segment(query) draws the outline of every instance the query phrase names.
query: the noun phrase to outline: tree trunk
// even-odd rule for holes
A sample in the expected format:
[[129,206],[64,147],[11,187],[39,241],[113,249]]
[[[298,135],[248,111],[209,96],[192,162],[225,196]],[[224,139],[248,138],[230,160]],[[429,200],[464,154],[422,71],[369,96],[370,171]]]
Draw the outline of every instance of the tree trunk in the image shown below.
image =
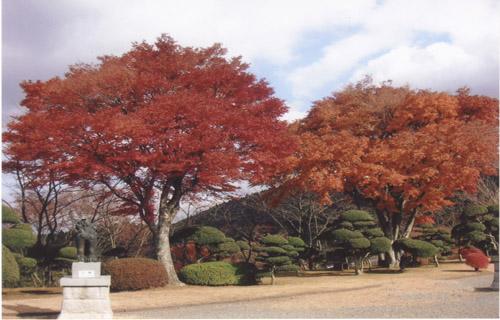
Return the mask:
[[440,267],[439,266],[438,256],[436,254],[434,257],[434,262],[436,267]]
[[308,266],[309,270],[312,270],[310,271],[314,270],[314,261],[312,256],[310,256],[307,258],[308,262]]
[[275,283],[275,269],[274,265],[271,269],[270,274],[271,272],[271,285],[274,285]]
[[173,217],[176,214],[168,214],[160,211],[160,215],[158,223],[158,231],[155,237],[155,247],[158,260],[163,264],[166,270],[168,279],[168,285],[177,286],[183,286],[184,284],[178,278],[175,270],[170,248],[169,237],[170,229]]
[[492,283],[490,287],[490,289],[495,291],[499,291],[499,257],[498,255],[494,255],[493,257],[492,255],[492,261],[494,265],[494,275]]
[[363,265],[362,260],[358,259],[356,259],[354,265],[355,269],[355,273],[356,275],[360,275],[363,274]]
[[388,255],[389,261],[389,267],[392,268],[399,268],[399,261],[396,257],[396,255],[395,250],[391,247],[389,251],[386,256],[387,257]]
[[380,267],[388,267],[389,265],[386,258],[386,254],[385,253],[382,253],[378,254],[378,264],[376,264]]

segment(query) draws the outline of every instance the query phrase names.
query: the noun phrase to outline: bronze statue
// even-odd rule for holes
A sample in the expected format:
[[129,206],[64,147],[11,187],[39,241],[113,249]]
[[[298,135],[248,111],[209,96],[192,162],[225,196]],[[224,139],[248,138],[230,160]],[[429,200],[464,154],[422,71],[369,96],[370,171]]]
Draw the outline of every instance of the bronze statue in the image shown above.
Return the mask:
[[75,228],[77,233],[75,240],[76,240],[77,254],[78,261],[87,262],[93,262],[97,261],[96,249],[97,237],[97,233],[96,229],[94,225],[91,221],[87,221],[86,219],[82,219],[76,223]]

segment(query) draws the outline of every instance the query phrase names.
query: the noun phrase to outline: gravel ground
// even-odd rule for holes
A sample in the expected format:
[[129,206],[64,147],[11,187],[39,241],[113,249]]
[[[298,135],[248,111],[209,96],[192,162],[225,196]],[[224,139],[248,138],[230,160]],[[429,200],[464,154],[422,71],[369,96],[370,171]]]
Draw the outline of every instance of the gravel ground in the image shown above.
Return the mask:
[[[498,318],[499,293],[478,289],[490,286],[493,277],[492,271],[474,272],[462,263],[444,263],[438,268],[429,266],[407,270],[403,273],[389,273],[383,270],[358,276],[347,273],[315,272],[302,277],[286,277],[277,279],[277,284],[273,286],[265,284],[253,286],[205,287],[195,286],[169,287],[131,292],[111,293],[111,300],[114,318],[131,318],[135,319],[152,318],[162,319],[173,318]],[[21,318],[56,318],[60,311],[62,296],[60,290],[36,289],[3,289],[3,310],[2,315],[4,319]]]
[[[145,310],[137,312],[116,313],[115,318],[154,318],[158,319],[175,318],[499,318],[498,308],[499,298],[498,292],[476,290],[475,288],[487,287],[491,282],[491,275],[483,275],[455,280],[442,280],[438,285],[440,290],[435,290],[431,287],[427,290],[418,292],[410,291],[405,294],[398,293],[396,304],[391,303],[365,306],[363,302],[371,299],[366,293],[372,294],[374,289],[388,300],[396,298],[396,294],[391,294],[392,287],[385,285],[346,292],[335,290],[272,298],[251,298],[245,301],[214,303]],[[339,294],[346,295],[351,299],[358,301],[359,305],[347,307],[336,303],[336,299]],[[314,301],[325,301],[318,304],[310,305]]]

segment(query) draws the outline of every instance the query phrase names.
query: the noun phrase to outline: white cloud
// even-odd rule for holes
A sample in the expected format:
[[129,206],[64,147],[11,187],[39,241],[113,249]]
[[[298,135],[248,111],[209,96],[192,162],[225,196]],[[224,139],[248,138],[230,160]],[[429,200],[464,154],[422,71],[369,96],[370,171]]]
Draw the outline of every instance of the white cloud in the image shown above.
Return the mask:
[[[494,0],[423,0],[415,1],[393,0],[358,0],[354,1],[336,0],[293,1],[285,0],[184,0],[106,0],[53,0],[41,2],[37,0],[5,0],[2,4],[3,14],[3,125],[8,121],[9,115],[18,114],[20,109],[15,106],[23,97],[17,83],[25,79],[45,79],[63,72],[68,64],[94,61],[95,57],[106,54],[120,54],[129,49],[131,42],[145,40],[151,42],[162,33],[168,33],[183,45],[206,46],[218,41],[228,48],[230,55],[243,55],[244,60],[256,64],[264,61],[263,74],[277,75],[280,96],[287,101],[291,111],[282,118],[292,121],[305,115],[312,102],[369,73],[377,80],[392,79],[395,83],[442,90],[453,90],[465,84],[476,92],[492,95],[498,95],[498,58],[499,2]],[[319,34],[334,34],[330,39],[320,39],[316,55],[302,50],[305,40]],[[337,30],[356,30],[349,34],[340,34]],[[418,39],[422,34],[431,38],[423,42]]]
[[423,48],[402,46],[392,50],[385,54],[369,61],[366,66],[359,68],[351,78],[351,81],[357,81],[367,74],[371,74],[376,82],[387,80],[391,80],[397,85],[411,84],[415,88],[441,90],[453,92],[458,88],[468,84],[468,79],[474,79],[479,74],[483,76],[475,80],[476,90],[492,91],[499,84],[490,80],[498,77],[497,70],[491,68],[491,62],[468,53],[462,47],[446,43],[436,43]]
[[[307,1],[266,0],[246,1],[225,0],[187,1],[80,0],[66,1],[51,0],[44,6],[38,5],[40,13],[26,19],[11,20],[30,30],[19,37],[13,36],[4,43],[4,58],[7,75],[13,75],[13,83],[7,83],[7,108],[11,109],[14,101],[20,100],[17,82],[23,79],[44,79],[62,72],[69,63],[94,61],[95,57],[104,54],[119,54],[129,49],[131,41],[152,41],[162,33],[170,34],[183,45],[204,46],[220,41],[228,49],[230,55],[243,55],[244,60],[255,64],[263,62],[269,66],[263,73],[279,75],[281,98],[292,101],[290,113],[284,118],[294,119],[303,115],[312,102],[322,97],[367,73],[380,80],[387,78],[417,86],[442,88],[447,80],[448,86],[467,85],[477,92],[493,95],[498,93],[498,2],[492,0],[476,1],[443,0],[439,1],[424,0],[414,1],[387,0],[331,1],[327,0]],[[340,29],[357,30],[353,33],[322,39],[316,54],[300,51],[304,41],[318,34],[335,34]],[[431,38],[430,43],[415,43],[422,32],[426,35],[446,38],[448,45],[433,46],[433,42],[444,40]],[[16,91],[16,98],[9,98],[11,88]],[[36,27],[28,25],[34,18],[38,19]],[[439,76],[432,70],[442,70]],[[15,71],[13,65],[21,66]]]
[[79,42],[73,42],[59,51],[58,55],[64,56],[78,52],[91,58],[103,52],[120,52],[128,49],[131,41],[153,40],[162,33],[168,33],[184,45],[205,46],[221,41],[229,50],[231,54],[242,55],[248,60],[262,59],[278,65],[292,61],[297,53],[293,50],[305,32],[327,30],[333,26],[355,24],[360,22],[375,4],[375,0],[364,0],[347,3],[343,1],[315,1],[305,2],[293,1],[217,1],[104,1],[79,1],[79,5],[95,11],[96,15],[91,18],[91,25],[85,17],[72,23],[69,27],[72,35]]
[[[491,95],[498,95],[498,18],[499,4],[494,1],[394,1],[387,1],[373,9],[362,24],[359,32],[344,39],[334,41],[324,48],[321,58],[306,65],[295,68],[287,78],[293,89],[292,95],[294,100],[307,101],[317,99],[345,85],[347,80],[353,81],[358,80],[366,74],[371,74],[375,80],[386,80],[391,79],[400,84],[409,84],[416,87],[449,90],[454,90],[461,86],[466,85],[472,88],[474,92]],[[419,35],[431,43],[416,46]],[[300,105],[299,109],[303,110],[310,105]],[[441,43],[443,37],[448,43]]]

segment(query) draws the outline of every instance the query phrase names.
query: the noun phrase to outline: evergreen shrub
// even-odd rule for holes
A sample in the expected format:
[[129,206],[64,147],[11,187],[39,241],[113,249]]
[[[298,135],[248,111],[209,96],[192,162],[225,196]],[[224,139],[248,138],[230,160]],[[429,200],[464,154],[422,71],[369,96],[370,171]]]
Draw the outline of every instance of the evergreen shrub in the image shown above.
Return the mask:
[[2,247],[2,287],[15,287],[18,285],[20,278],[20,272],[18,264],[16,261],[15,257],[11,251],[4,245]]

